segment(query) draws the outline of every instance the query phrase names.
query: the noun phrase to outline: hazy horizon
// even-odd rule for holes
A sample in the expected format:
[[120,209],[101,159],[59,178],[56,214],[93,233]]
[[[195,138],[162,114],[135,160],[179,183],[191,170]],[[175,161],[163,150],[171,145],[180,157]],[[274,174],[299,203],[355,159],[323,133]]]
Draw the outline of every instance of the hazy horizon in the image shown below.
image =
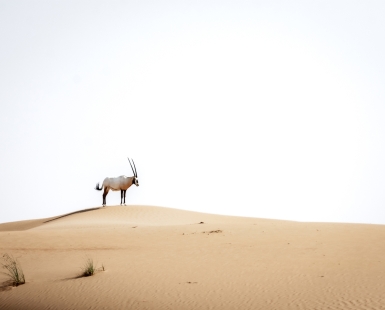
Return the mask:
[[[385,127],[385,59],[385,4],[379,1],[356,3],[341,1],[209,1],[188,2],[168,1],[100,1],[58,2],[0,1],[0,36],[3,47],[0,51],[0,90],[2,106],[0,120],[1,222],[47,217],[101,205],[103,194],[94,190],[95,184],[107,177],[132,174],[127,157],[133,158],[137,168],[140,186],[128,189],[126,203],[162,206],[211,213],[304,221],[352,222],[385,224],[385,164]],[[120,192],[109,192],[106,205],[120,204]]]

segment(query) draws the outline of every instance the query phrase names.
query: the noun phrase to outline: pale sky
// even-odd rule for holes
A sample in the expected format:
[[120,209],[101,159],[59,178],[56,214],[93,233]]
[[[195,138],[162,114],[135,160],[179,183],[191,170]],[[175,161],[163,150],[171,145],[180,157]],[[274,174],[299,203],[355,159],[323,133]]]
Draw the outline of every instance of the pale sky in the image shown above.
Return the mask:
[[[136,164],[140,186],[127,190],[127,203],[162,206],[211,213],[304,221],[353,222],[385,224],[385,88],[385,3],[381,1],[199,1],[0,1],[0,172],[1,222],[47,217],[102,205],[102,193],[94,190],[95,184],[107,177],[132,174],[127,157],[132,157]],[[107,205],[120,204],[120,192],[110,192],[107,197]]]

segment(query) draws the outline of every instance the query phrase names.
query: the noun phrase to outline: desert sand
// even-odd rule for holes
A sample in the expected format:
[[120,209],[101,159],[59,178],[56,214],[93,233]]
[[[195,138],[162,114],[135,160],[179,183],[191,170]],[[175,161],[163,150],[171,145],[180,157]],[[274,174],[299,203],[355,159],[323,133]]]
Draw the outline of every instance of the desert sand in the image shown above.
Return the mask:
[[[7,253],[17,258],[21,264],[26,278],[26,284],[16,287],[7,286],[7,277],[0,273],[0,309],[265,309],[385,309],[385,225],[375,225],[331,223],[310,223],[214,215],[160,207],[144,206],[110,206],[85,210],[54,218],[0,224],[0,254]],[[87,258],[92,258],[99,266],[103,265],[106,269],[90,277],[78,277]]]

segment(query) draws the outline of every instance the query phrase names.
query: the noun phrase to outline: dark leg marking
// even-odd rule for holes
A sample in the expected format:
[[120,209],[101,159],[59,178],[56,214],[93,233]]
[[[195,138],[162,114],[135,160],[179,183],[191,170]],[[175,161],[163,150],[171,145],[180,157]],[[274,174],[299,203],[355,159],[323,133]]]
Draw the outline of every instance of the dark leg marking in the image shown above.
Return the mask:
[[106,204],[106,197],[108,193],[108,189],[105,188],[104,190],[103,197],[103,206],[107,205]]

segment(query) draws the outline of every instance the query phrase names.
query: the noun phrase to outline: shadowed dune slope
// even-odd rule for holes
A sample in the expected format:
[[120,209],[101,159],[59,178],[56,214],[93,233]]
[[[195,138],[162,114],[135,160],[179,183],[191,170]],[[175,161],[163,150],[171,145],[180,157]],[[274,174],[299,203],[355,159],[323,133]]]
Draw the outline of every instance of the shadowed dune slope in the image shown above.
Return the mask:
[[113,226],[133,226],[137,225],[144,226],[165,226],[194,224],[202,222],[218,223],[241,223],[254,220],[249,218],[225,216],[168,208],[164,207],[144,206],[113,206],[87,209],[49,219],[35,226],[34,229],[68,229],[85,228]]
[[22,231],[34,228],[42,225],[47,221],[54,219],[52,218],[44,218],[46,219],[41,219],[29,220],[13,222],[5,223],[1,223],[0,226],[0,232],[5,231]]

